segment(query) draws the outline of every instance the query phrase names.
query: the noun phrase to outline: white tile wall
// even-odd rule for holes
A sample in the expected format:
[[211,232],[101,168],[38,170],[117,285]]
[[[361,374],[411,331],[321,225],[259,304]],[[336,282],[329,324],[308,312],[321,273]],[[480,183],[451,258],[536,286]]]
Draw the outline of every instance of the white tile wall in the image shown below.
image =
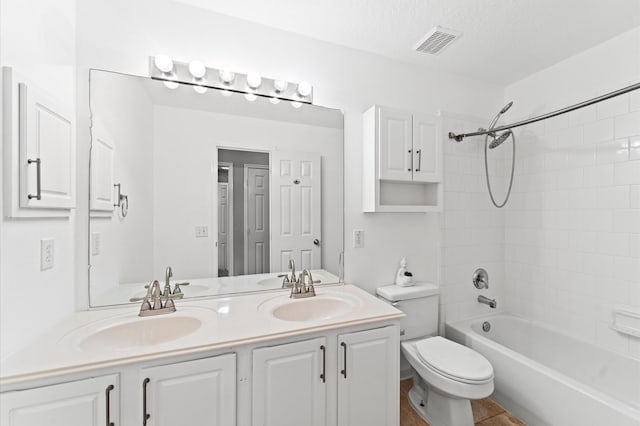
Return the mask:
[[631,305],[640,310],[640,127],[639,94],[634,93],[617,97],[597,105],[516,132],[519,137],[519,146],[529,145],[519,150],[513,198],[504,211],[504,276],[503,297],[508,311],[556,326],[584,339],[618,352],[638,357],[640,350],[636,339],[611,330],[612,310],[616,305]]
[[[453,321],[494,311],[487,306],[477,302],[477,296],[481,294],[498,300],[498,311],[502,310],[504,300],[501,291],[504,280],[504,250],[503,213],[492,205],[487,193],[484,168],[483,139],[477,138],[470,138],[459,144],[445,139],[445,178],[444,207],[442,225],[441,252],[442,262],[441,278],[442,291],[440,311],[446,321]],[[506,188],[505,175],[505,165],[503,153],[496,150],[489,153],[489,171],[500,201]],[[444,127],[446,131],[462,132],[488,126],[487,121],[453,114],[444,114]],[[479,267],[485,268],[489,274],[490,285],[488,290],[478,291],[472,284],[472,273]]]

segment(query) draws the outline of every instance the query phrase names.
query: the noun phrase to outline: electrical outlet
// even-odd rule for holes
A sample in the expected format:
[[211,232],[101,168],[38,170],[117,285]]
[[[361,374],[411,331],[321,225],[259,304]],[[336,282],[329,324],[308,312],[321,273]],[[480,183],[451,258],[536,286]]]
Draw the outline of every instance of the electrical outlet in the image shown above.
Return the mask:
[[41,239],[41,269],[42,271],[50,269],[54,267],[54,239]]
[[96,232],[91,234],[91,254],[92,256],[96,256],[100,254],[101,244],[101,234]]
[[355,229],[357,230],[353,230],[353,247],[356,248],[363,248],[364,246],[364,232],[363,230]]
[[198,238],[204,238],[208,237],[208,226],[196,226],[195,229],[195,237]]

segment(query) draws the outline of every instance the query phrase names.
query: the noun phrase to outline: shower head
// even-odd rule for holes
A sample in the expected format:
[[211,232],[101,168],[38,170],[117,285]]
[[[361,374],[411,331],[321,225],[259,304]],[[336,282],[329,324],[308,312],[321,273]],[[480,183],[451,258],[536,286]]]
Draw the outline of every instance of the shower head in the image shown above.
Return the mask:
[[507,130],[507,131],[503,133],[499,136],[489,143],[489,149],[493,149],[498,147],[499,146],[510,136],[511,136],[512,132],[511,130]]
[[503,114],[508,111],[513,104],[513,101],[511,101],[500,110],[500,114]]

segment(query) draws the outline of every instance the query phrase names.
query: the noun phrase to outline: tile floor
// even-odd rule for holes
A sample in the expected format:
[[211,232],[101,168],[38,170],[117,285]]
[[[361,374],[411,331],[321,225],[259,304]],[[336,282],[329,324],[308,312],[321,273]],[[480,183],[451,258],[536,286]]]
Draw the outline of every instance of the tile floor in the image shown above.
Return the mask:
[[[489,398],[480,400],[472,401],[472,408],[474,420],[476,426],[526,426],[524,422],[507,412],[500,406]],[[409,403],[407,397],[408,392],[412,385],[412,379],[402,380],[400,386],[400,426],[430,426],[414,412]]]

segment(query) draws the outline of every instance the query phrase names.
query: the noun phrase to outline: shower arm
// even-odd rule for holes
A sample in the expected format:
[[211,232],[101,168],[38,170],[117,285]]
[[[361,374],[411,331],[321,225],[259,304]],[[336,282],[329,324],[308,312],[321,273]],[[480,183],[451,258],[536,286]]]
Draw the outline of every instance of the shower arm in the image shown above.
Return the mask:
[[582,108],[604,101],[609,99],[635,90],[640,89],[640,83],[636,83],[626,87],[597,97],[574,105],[561,109],[542,115],[510,124],[497,127],[487,130],[481,130],[474,132],[458,134],[451,132],[448,135],[450,139],[460,142],[466,137],[479,136],[493,133],[494,134],[501,131],[523,126],[540,121],[544,120],[573,111]]

